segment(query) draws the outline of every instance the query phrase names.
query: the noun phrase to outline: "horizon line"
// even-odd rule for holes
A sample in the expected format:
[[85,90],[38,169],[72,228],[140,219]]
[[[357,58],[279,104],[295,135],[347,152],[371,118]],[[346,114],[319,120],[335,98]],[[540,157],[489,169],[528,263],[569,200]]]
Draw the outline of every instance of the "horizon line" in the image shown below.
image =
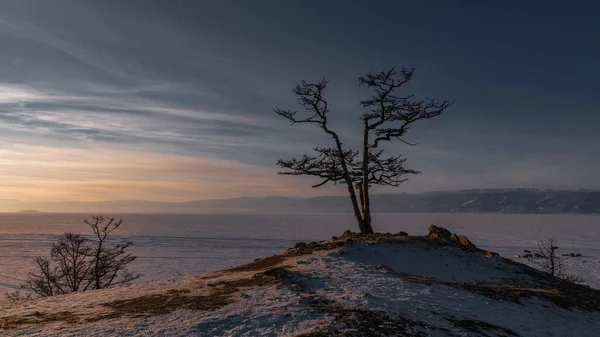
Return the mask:
[[[0,202],[5,201],[23,203],[77,203],[81,204],[86,203],[126,202],[146,202],[153,203],[176,204],[207,201],[221,201],[241,199],[259,199],[278,198],[301,199],[311,199],[331,197],[346,197],[346,194],[334,195],[330,195],[314,196],[310,197],[278,195],[269,195],[261,197],[243,196],[227,198],[203,199],[199,199],[179,201],[147,200],[149,199],[117,199],[86,201],[66,200],[58,201],[50,201],[46,200],[40,201],[32,201],[13,199],[0,199]],[[528,191],[551,192],[600,192],[600,190],[583,188],[575,189],[560,189],[538,188],[472,188],[468,189],[444,190],[434,190],[415,193],[402,192],[394,193],[377,193],[371,194],[371,196],[384,195],[419,195],[433,193],[471,192],[492,191]]]

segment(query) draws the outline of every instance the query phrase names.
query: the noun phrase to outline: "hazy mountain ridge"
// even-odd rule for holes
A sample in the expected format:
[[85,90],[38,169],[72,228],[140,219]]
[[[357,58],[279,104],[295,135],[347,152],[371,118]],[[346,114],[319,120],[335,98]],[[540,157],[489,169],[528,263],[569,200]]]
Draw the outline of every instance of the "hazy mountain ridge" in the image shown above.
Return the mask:
[[[600,191],[582,190],[578,191],[521,189],[511,190],[499,189],[430,192],[419,194],[380,194],[371,196],[373,212],[390,213],[469,212],[493,212],[543,214],[572,213],[600,213]],[[18,212],[24,209],[33,209],[45,212],[110,212],[133,213],[339,213],[352,212],[347,196],[326,196],[307,198],[272,196],[274,197],[257,198],[249,197],[182,202],[166,202],[131,200],[125,200],[94,202],[20,202],[11,200],[7,203],[0,199],[0,212]]]

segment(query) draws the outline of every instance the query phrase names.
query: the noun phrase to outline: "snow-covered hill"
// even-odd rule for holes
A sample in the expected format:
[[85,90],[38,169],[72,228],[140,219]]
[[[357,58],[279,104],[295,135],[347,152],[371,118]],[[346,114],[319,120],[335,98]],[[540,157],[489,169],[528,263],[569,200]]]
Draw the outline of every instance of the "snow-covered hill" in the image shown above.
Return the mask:
[[228,269],[176,280],[68,295],[16,303],[0,303],[0,335],[5,336],[589,336],[599,336],[600,291],[571,283],[557,281],[528,267],[475,248],[433,237],[408,237],[403,233],[360,236],[347,233],[342,237],[318,243],[298,244],[284,253]]

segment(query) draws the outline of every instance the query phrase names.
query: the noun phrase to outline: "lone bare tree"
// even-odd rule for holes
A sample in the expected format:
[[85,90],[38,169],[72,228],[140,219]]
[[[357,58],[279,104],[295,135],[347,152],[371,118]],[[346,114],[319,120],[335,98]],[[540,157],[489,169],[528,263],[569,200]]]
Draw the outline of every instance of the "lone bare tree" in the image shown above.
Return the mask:
[[[49,257],[35,257],[33,260],[37,269],[29,274],[27,279],[21,287],[43,297],[97,289],[102,289],[127,284],[143,275],[128,271],[127,266],[137,258],[125,250],[134,243],[130,241],[119,243],[109,242],[109,235],[121,225],[123,221],[101,215],[97,215],[83,221],[91,228],[94,235],[90,238],[81,234],[65,233],[53,244]],[[7,296],[16,299],[20,298],[18,292]]]
[[319,177],[321,181],[312,187],[319,187],[329,183],[346,185],[358,225],[362,233],[372,233],[371,212],[369,189],[372,185],[392,186],[397,187],[407,180],[406,175],[421,173],[404,167],[405,158],[401,155],[397,156],[385,156],[379,147],[381,142],[389,142],[395,140],[410,146],[417,145],[406,141],[405,136],[410,127],[417,121],[437,117],[455,102],[451,101],[421,100],[414,100],[412,95],[399,96],[396,91],[412,79],[414,70],[402,68],[399,73],[393,68],[376,74],[371,73],[359,78],[359,85],[364,86],[374,91],[373,97],[359,101],[366,110],[360,117],[363,125],[361,150],[345,148],[337,132],[332,129],[328,123],[329,106],[323,94],[328,82],[324,79],[316,83],[309,83],[302,81],[293,89],[299,103],[309,113],[304,116],[298,116],[298,111],[277,108],[273,111],[293,124],[311,123],[316,125],[333,138],[334,147],[314,147],[315,155],[304,155],[300,158],[278,161],[278,165],[284,169],[279,175],[307,175]]
[[554,277],[566,280],[572,282],[582,282],[582,278],[577,275],[569,273],[562,257],[557,254],[557,250],[559,249],[557,239],[549,238],[539,242],[537,254],[542,260],[537,263],[542,271],[545,271]]

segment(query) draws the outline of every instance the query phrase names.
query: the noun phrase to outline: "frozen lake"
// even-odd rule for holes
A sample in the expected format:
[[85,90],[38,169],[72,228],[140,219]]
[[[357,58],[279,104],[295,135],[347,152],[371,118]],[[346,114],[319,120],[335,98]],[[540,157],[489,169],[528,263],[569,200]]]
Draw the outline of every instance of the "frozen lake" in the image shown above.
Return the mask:
[[[134,241],[135,245],[131,251],[140,257],[130,268],[145,274],[143,281],[194,274],[238,264],[282,252],[298,241],[317,241],[340,235],[346,229],[358,231],[351,214],[220,214],[176,215],[123,214],[114,216],[123,219],[124,223],[117,233]],[[467,236],[479,247],[497,252],[506,257],[522,254],[523,249],[535,249],[539,240],[552,237],[558,240],[561,253],[574,252],[584,254],[582,258],[570,259],[569,268],[583,277],[589,285],[600,289],[600,215],[532,215],[510,214],[458,214],[454,213],[408,214],[374,214],[374,229],[379,232],[392,232],[405,231],[412,235],[425,235],[430,224],[440,225]],[[7,214],[0,214],[0,296],[18,286],[26,276],[32,265],[31,258],[38,255],[47,255],[51,245],[59,235],[67,231],[88,233],[88,229],[82,221],[87,214]]]

